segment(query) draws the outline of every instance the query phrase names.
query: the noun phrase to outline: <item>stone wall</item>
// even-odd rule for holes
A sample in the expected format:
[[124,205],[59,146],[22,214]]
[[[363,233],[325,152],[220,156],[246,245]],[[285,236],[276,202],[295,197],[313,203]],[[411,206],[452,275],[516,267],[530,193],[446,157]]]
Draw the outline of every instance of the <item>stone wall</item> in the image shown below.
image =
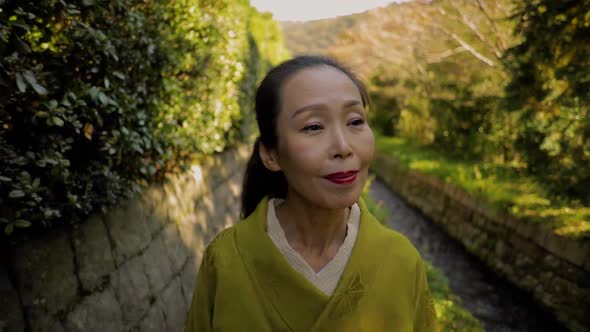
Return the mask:
[[172,177],[165,184],[150,187],[138,197],[104,214],[93,215],[83,224],[54,231],[42,237],[12,248],[0,267],[0,331],[181,331],[192,296],[197,271],[205,245],[221,230],[238,220],[242,178],[249,152],[248,147],[241,146],[208,159],[192,168],[190,172]]
[[468,251],[478,257],[494,270],[521,288],[527,290],[541,303],[552,310],[572,331],[587,331],[590,326],[590,241],[574,239],[560,236],[542,225],[524,222],[504,212],[491,210],[485,202],[478,200],[459,188],[433,176],[405,169],[398,161],[381,153],[377,153],[373,165],[373,170],[391,189],[433,221],[443,227],[447,233],[462,243]]

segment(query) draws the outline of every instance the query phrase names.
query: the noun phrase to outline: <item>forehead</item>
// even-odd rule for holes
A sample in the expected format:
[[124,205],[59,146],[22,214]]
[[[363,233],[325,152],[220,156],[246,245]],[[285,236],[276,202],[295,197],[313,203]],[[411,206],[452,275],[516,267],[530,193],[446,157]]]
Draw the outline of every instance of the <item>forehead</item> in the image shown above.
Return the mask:
[[292,112],[302,107],[312,104],[323,104],[336,103],[343,100],[349,101],[356,100],[363,101],[358,88],[352,80],[343,72],[331,66],[323,65],[304,69],[299,71],[291,76],[283,85],[281,91],[281,108],[283,111]]

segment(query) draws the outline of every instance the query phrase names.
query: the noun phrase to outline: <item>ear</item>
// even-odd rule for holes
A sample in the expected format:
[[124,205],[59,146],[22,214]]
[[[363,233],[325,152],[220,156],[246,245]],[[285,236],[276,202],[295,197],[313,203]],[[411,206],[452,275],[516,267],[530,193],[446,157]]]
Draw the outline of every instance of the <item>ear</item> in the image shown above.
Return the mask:
[[259,146],[259,155],[262,161],[266,168],[272,171],[277,171],[281,170],[281,168],[278,162],[278,157],[275,151],[270,149],[267,149],[260,141]]

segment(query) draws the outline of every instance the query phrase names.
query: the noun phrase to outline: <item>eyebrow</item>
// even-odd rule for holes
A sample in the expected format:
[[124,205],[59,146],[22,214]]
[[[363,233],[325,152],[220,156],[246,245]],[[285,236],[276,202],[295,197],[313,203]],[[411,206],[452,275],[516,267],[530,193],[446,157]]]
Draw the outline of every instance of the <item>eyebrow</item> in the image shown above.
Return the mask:
[[[298,115],[302,113],[314,110],[319,110],[324,109],[326,108],[324,104],[310,104],[312,105],[307,105],[298,109],[293,113],[292,118],[294,118]],[[348,108],[353,106],[362,105],[361,101],[357,100],[349,100],[344,104],[344,108]]]

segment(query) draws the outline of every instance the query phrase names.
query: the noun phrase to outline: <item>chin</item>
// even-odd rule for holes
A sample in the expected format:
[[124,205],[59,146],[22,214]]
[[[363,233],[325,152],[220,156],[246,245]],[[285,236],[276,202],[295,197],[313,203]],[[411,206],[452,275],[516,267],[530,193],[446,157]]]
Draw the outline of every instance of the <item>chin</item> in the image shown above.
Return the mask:
[[358,192],[350,192],[342,195],[338,195],[336,196],[338,197],[329,199],[330,207],[331,208],[347,208],[353,205],[358,201],[361,193],[360,189]]

